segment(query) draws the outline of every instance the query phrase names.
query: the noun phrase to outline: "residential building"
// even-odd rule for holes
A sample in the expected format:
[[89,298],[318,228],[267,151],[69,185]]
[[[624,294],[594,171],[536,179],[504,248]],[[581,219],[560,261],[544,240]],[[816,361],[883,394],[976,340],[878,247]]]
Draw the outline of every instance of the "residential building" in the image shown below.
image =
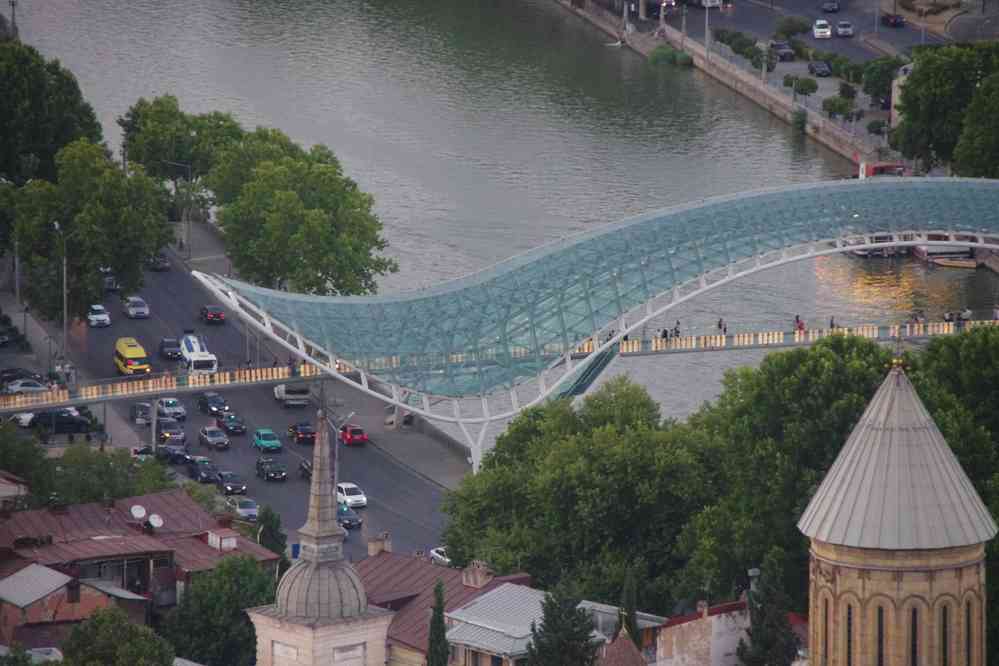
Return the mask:
[[809,588],[810,658],[812,664],[862,665],[947,664],[974,666],[985,664],[985,545],[997,534],[996,524],[906,376],[898,360],[876,393],[798,523],[799,530],[811,540]]
[[4,512],[14,510],[19,507],[28,495],[29,489],[27,482],[20,477],[4,470],[0,470],[0,511]]

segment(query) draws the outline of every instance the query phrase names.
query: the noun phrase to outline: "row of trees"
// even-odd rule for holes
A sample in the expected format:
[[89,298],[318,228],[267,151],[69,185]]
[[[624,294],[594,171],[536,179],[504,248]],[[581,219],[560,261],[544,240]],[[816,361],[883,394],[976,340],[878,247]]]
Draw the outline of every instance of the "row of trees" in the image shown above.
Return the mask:
[[[869,341],[837,336],[810,348],[769,355],[760,366],[727,372],[721,396],[682,422],[662,419],[657,406],[642,389],[619,377],[585,400],[577,411],[563,401],[530,410],[513,422],[484,461],[480,473],[467,479],[445,501],[449,555],[460,565],[474,558],[487,560],[501,572],[528,571],[544,589],[568,582],[586,598],[614,603],[631,568],[639,571],[638,607],[667,615],[701,600],[732,599],[749,587],[747,569],[764,565],[764,576],[792,609],[807,609],[808,544],[795,524],[885,374],[890,353]],[[981,496],[999,516],[999,418],[994,407],[999,388],[999,330],[979,329],[955,337],[935,340],[925,352],[908,356],[911,378]],[[996,543],[989,546],[988,565],[999,563]],[[992,576],[988,595],[994,604],[999,585]]]

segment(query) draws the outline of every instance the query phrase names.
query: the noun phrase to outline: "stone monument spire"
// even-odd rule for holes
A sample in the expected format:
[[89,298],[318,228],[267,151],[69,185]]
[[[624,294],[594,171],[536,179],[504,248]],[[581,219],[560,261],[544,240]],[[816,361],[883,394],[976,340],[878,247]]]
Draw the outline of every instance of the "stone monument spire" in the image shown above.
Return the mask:
[[312,470],[308,516],[305,525],[299,529],[300,539],[300,560],[318,563],[343,559],[343,544],[346,534],[337,521],[337,504],[334,492],[337,474],[336,454],[335,449],[331,451],[329,439],[329,430],[323,410],[318,410],[316,427],[317,437],[313,452]]

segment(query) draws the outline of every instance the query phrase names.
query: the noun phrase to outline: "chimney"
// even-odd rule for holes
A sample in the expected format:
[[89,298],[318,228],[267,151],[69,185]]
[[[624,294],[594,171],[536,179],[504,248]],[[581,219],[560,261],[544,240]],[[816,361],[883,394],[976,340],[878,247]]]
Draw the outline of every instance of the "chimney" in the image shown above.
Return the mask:
[[488,567],[486,563],[480,560],[473,560],[469,565],[462,570],[462,584],[468,587],[472,587],[477,589],[481,589],[493,579],[494,574]]
[[709,605],[707,601],[701,601],[697,602],[696,606],[698,615],[702,617],[708,617],[709,609]]
[[381,533],[376,537],[369,539],[368,544],[368,556],[372,557],[383,552],[392,553],[392,542],[389,534],[387,531]]

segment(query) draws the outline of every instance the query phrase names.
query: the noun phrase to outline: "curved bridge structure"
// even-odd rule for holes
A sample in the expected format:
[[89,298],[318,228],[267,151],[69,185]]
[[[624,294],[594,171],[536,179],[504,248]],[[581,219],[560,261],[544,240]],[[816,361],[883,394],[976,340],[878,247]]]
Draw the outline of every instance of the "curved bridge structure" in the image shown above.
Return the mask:
[[[707,290],[770,267],[827,254],[886,246],[953,245],[999,249],[999,181],[962,179],[888,178],[815,183],[718,197],[634,217],[531,250],[469,276],[422,290],[372,297],[320,297],[270,290],[221,276],[195,273],[196,277],[247,322],[334,377],[348,382],[347,371],[358,372],[362,389],[392,404],[431,419],[458,423],[471,445],[477,467],[486,426],[545,399],[597,354],[575,363],[571,353],[590,339],[598,352],[672,307]],[[469,426],[482,427],[474,437]]]

